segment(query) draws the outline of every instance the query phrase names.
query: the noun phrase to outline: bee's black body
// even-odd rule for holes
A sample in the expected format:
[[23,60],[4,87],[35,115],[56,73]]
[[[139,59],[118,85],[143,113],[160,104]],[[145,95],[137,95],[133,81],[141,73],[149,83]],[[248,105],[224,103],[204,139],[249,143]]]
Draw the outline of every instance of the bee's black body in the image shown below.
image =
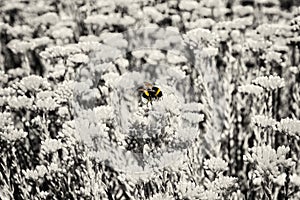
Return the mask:
[[162,97],[162,93],[160,89],[161,88],[159,88],[155,86],[153,86],[151,90],[148,91],[151,97],[155,99],[157,99],[161,97]]
[[142,91],[142,97],[146,99],[148,104],[150,102],[152,105],[152,100],[156,100],[160,98],[161,96],[162,98],[162,91],[158,87],[151,85],[153,84],[146,83],[147,88],[145,89],[146,88],[141,88],[138,90]]
[[144,91],[143,92],[142,97],[146,99],[151,102],[151,97],[153,96],[149,93],[150,92],[146,90]]

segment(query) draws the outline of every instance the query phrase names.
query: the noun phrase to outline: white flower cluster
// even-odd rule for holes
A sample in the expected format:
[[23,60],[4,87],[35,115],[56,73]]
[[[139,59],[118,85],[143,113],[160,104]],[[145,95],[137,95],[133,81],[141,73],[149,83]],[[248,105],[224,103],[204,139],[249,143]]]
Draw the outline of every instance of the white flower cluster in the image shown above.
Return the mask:
[[28,170],[24,171],[23,169],[23,173],[26,179],[31,179],[35,181],[36,181],[40,178],[43,178],[48,172],[48,170],[46,166],[44,165],[39,165],[33,170]]
[[256,84],[266,89],[267,90],[273,90],[284,87],[285,86],[285,82],[284,79],[277,76],[269,75],[271,76],[266,76],[255,78],[257,79],[252,80],[252,83]]
[[263,128],[267,128],[269,127],[276,131],[279,131],[284,133],[293,137],[299,138],[300,136],[300,120],[289,118],[284,118],[279,121],[276,121],[275,119],[268,117],[264,115],[256,115],[251,118],[251,120],[252,124]]
[[246,85],[239,86],[238,89],[239,92],[249,94],[253,94],[257,96],[260,96],[264,92],[263,88],[257,85],[250,84],[246,84]]
[[63,147],[63,145],[60,140],[54,139],[47,139],[43,141],[42,142],[41,148],[44,153],[51,153],[55,152]]
[[[294,144],[300,136],[298,95],[299,91],[299,37],[300,23],[298,2],[294,1],[288,11],[284,9],[287,1],[271,0],[236,1],[208,0],[157,1],[121,0],[101,1],[87,0],[65,1],[46,1],[3,0],[0,4],[0,108],[0,135],[4,158],[0,163],[3,169],[0,196],[19,199],[69,199],[106,199],[111,198],[144,199],[242,199],[249,196],[256,199],[269,197],[268,191],[297,200],[295,191],[299,185],[299,173],[294,173],[294,162],[299,148],[296,144],[290,148],[281,145]],[[253,137],[244,134],[253,132],[251,125],[259,126],[271,143],[275,141],[276,147],[263,145],[250,148],[244,159],[251,164],[250,168],[241,161],[241,156],[253,142]],[[158,98],[143,92],[144,80],[153,83],[161,89],[163,96]],[[253,108],[265,112],[265,102],[273,117],[292,116],[279,121],[263,115],[251,115]],[[265,187],[251,188],[246,173],[255,174],[254,185]],[[231,175],[241,177],[238,183],[242,191],[237,190],[237,179],[225,175],[228,168]],[[228,135],[219,141],[219,128]],[[225,151],[215,151],[218,157],[212,157],[210,150],[221,149]],[[263,185],[265,177],[271,178],[272,184]],[[177,181],[171,176],[176,173],[180,175]],[[260,97],[266,98],[267,102],[257,101]],[[54,186],[58,179],[60,187]],[[290,194],[285,194],[284,189],[289,190]]]
[[278,129],[283,132],[288,134],[289,135],[294,136],[298,138],[300,137],[300,120],[288,118],[284,118],[283,120],[282,118],[278,124]]
[[270,127],[276,129],[276,128],[275,124],[276,125],[278,124],[276,120],[268,117],[264,115],[256,115],[251,118],[252,125],[253,124],[260,127],[266,128]]
[[202,47],[203,45],[214,44],[219,40],[218,36],[214,33],[207,29],[199,28],[191,30],[190,30],[187,34],[183,36],[185,42],[191,45],[191,47],[196,48]]
[[7,45],[7,46],[10,50],[16,54],[21,53],[23,53],[24,54],[27,50],[31,48],[31,43],[23,40],[13,39],[15,40],[11,40]]
[[287,159],[286,156],[290,150],[290,148],[288,147],[282,146],[278,147],[277,151],[274,149],[269,145],[263,145],[261,146],[254,147],[250,149],[249,150],[250,153],[246,153],[244,157],[244,160],[250,163],[254,164],[255,167],[261,176],[267,175],[273,180],[280,175],[280,170],[282,165],[283,166],[289,168],[293,167],[295,164],[291,157]]
[[227,170],[228,164],[229,163],[226,163],[223,159],[215,157],[211,157],[213,158],[207,159],[204,161],[204,168],[207,170],[209,170],[213,172],[218,174],[219,173]]
[[19,84],[16,84],[21,90],[25,92],[27,91],[36,92],[41,90],[48,89],[50,86],[50,84],[46,79],[36,75],[31,75],[22,79]]

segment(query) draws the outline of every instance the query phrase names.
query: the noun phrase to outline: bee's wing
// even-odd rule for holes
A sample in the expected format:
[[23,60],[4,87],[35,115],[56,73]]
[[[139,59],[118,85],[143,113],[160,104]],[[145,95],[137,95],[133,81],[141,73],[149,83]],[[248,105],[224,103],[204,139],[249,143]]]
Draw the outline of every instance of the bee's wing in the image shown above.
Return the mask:
[[152,84],[148,82],[144,82],[144,84],[148,89],[152,89],[153,85]]
[[138,88],[137,91],[142,92],[146,90],[143,88]]

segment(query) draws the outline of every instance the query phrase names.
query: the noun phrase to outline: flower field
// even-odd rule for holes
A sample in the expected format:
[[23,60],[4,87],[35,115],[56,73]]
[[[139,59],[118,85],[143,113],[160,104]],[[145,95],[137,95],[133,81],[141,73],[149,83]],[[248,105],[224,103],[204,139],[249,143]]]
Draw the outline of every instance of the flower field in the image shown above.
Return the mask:
[[300,197],[300,1],[294,0],[86,0],[1,0],[0,5],[0,194],[0,199],[29,199],[146,200],[212,200],[272,199],[296,200]]

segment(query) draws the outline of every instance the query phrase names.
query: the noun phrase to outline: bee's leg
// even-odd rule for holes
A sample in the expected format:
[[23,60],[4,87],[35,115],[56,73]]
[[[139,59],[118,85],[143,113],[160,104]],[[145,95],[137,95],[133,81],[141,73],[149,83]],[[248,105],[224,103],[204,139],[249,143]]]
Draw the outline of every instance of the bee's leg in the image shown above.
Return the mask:
[[150,96],[148,99],[147,106],[148,106],[149,101],[151,105],[153,105],[152,102],[152,98]]

